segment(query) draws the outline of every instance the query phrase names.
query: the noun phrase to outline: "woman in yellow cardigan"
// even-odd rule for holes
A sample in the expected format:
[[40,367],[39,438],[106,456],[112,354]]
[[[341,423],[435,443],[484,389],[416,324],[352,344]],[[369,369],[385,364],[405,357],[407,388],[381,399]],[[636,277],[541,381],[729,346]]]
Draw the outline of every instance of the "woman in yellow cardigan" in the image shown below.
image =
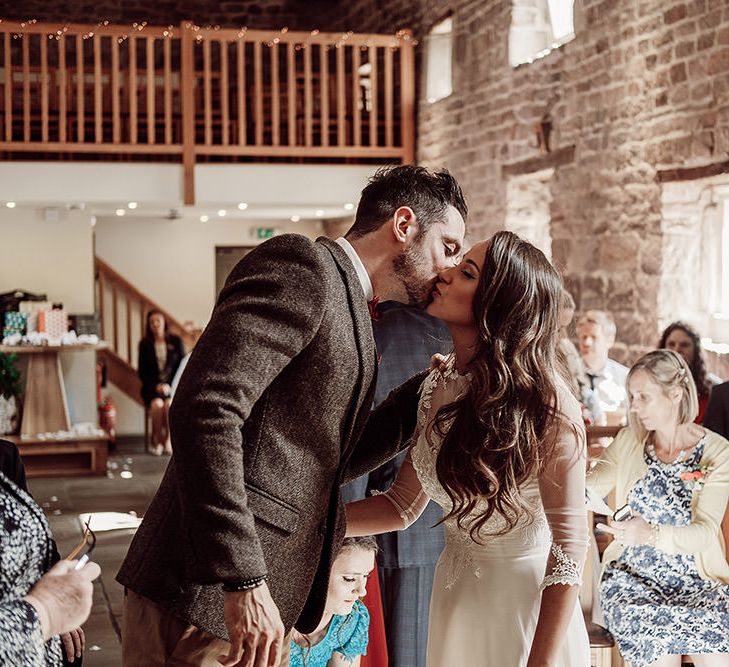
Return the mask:
[[630,426],[622,430],[587,477],[588,486],[604,496],[615,489],[617,507],[629,504],[633,517],[601,527],[616,537],[604,553],[600,598],[607,626],[631,667],[679,667],[682,653],[692,655],[696,666],[729,666],[729,566],[720,527],[729,499],[729,441],[693,423],[698,409],[697,393],[689,368],[681,356],[669,350],[657,350],[642,357],[629,372]]

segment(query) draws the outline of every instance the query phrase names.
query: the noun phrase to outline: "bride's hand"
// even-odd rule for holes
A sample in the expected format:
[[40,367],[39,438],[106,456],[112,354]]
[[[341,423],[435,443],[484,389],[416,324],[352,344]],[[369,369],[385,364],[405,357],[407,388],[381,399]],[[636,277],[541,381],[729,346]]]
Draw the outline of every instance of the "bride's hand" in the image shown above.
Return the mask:
[[430,370],[438,370],[442,371],[446,370],[447,356],[437,353],[431,357],[431,361]]

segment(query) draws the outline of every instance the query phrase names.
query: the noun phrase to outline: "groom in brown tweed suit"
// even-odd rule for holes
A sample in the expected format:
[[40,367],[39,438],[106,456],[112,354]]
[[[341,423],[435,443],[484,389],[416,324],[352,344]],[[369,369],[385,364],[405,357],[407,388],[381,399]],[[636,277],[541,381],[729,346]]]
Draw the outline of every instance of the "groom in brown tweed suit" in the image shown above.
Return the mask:
[[447,172],[433,173],[421,167],[403,166],[378,171],[363,191],[353,226],[344,239],[311,241],[295,234],[273,238],[247,255],[233,270],[218,300],[210,322],[192,354],[173,401],[170,417],[174,455],[116,579],[125,586],[124,665],[217,665],[273,665],[287,663],[285,634],[295,625],[303,633],[314,630],[323,613],[330,567],[344,535],[345,519],[338,487],[381,464],[406,446],[414,426],[419,378],[409,381],[383,402],[368,420],[376,379],[376,354],[367,302],[374,296],[424,306],[429,299],[436,273],[458,261],[462,248],[466,207],[460,188]]

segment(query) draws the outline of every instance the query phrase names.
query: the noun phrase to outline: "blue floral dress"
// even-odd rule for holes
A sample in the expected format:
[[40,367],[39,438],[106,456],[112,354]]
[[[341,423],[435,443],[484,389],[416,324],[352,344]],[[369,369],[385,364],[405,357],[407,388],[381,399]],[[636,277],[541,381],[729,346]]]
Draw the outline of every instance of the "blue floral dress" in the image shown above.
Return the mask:
[[[618,559],[607,565],[600,587],[600,600],[608,628],[614,637],[624,658],[634,667],[645,667],[663,655],[729,653],[729,586],[721,582],[701,579],[693,555],[680,554],[672,555],[648,545],[626,546]],[[691,506],[693,491],[680,477],[681,473],[696,469],[705,447],[702,440],[687,460],[669,464],[659,461],[654,452],[645,451],[648,472],[633,486],[628,496],[628,504],[649,523],[683,526],[691,523]]]
[[360,655],[365,655],[368,642],[368,631],[370,619],[367,609],[361,601],[357,600],[354,604],[352,612],[345,616],[334,615],[330,623],[327,632],[323,639],[309,647],[302,647],[291,640],[290,667],[326,667],[334,652],[341,654],[346,660],[352,661]]

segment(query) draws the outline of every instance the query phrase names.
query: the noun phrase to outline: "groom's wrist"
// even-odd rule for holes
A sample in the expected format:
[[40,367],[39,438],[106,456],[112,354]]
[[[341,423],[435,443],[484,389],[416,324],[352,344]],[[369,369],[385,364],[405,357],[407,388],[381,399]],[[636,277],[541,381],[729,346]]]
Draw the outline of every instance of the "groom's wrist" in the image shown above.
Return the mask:
[[258,587],[265,583],[268,579],[268,574],[242,580],[225,582],[222,584],[223,592],[239,592],[253,589]]

